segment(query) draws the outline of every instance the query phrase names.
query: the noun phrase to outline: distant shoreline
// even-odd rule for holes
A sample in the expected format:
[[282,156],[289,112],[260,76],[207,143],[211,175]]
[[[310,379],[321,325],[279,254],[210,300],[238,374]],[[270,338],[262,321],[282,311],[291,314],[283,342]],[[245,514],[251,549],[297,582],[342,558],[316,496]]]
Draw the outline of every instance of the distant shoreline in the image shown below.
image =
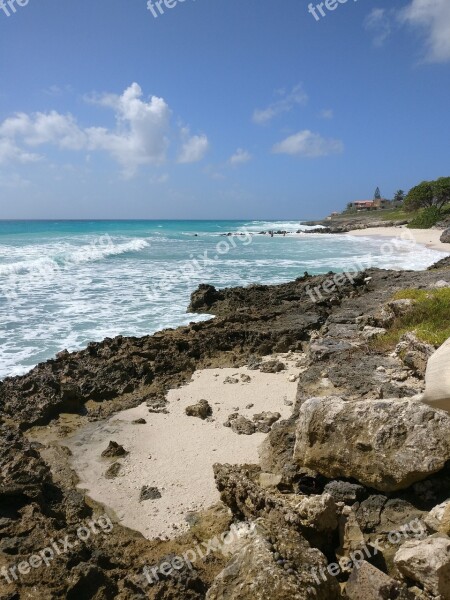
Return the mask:
[[406,239],[404,236],[406,231],[410,234],[415,242],[426,247],[426,248],[436,250],[450,255],[450,244],[446,244],[440,241],[442,230],[436,229],[408,229],[404,227],[383,227],[369,228],[353,230],[345,234],[349,236],[364,237],[375,237],[401,239]]

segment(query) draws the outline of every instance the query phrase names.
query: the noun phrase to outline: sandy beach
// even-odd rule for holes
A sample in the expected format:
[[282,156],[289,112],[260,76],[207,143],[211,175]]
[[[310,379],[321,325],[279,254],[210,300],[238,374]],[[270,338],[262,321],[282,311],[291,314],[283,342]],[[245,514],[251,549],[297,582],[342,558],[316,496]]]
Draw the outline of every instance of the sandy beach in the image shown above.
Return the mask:
[[422,244],[428,248],[449,254],[450,252],[450,244],[445,244],[440,241],[442,230],[434,229],[409,229],[405,226],[391,227],[369,228],[351,231],[346,235],[361,237],[383,237],[399,239],[406,241],[412,241],[418,244]]
[[[139,531],[147,538],[173,538],[188,528],[186,514],[207,508],[219,500],[212,469],[214,463],[246,464],[258,462],[258,448],[267,434],[239,435],[223,425],[231,413],[237,412],[251,420],[254,414],[264,411],[278,412],[283,420],[291,414],[297,388],[296,378],[303,369],[296,365],[303,354],[278,355],[287,368],[279,373],[265,373],[245,367],[237,368],[207,369],[195,372],[189,385],[168,392],[168,414],[152,414],[145,403],[133,409],[124,411],[105,421],[88,425],[64,443],[72,452],[72,466],[80,479],[79,487],[87,492],[90,497],[112,510],[123,525]],[[213,410],[212,417],[205,420],[185,415],[186,406],[198,403],[202,399],[207,399]],[[129,454],[117,459],[102,458],[101,454],[111,440],[121,444]],[[160,498],[140,501],[140,492],[143,486],[156,487],[161,494]],[[112,479],[105,478],[105,472],[116,459],[121,465],[119,475]],[[146,419],[144,424],[132,423],[138,419]],[[226,378],[231,378],[234,383],[228,383]]]

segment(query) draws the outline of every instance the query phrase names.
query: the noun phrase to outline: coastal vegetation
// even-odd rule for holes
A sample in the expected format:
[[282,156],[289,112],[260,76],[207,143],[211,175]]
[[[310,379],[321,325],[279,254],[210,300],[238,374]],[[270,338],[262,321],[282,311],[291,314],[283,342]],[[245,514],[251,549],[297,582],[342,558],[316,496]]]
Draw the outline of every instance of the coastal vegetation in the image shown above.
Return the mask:
[[450,336],[450,287],[431,290],[417,289],[406,289],[396,293],[393,300],[412,300],[413,304],[406,313],[396,318],[387,333],[375,339],[373,345],[377,350],[386,351],[395,347],[405,333],[413,331],[420,340],[435,346],[441,346]]
[[442,216],[441,211],[435,206],[430,206],[417,211],[414,216],[414,217],[408,224],[408,228],[415,229],[428,229],[432,227],[438,223]]
[[422,208],[427,208],[434,207],[440,212],[446,204],[450,203],[450,177],[441,177],[434,181],[424,181],[411,189],[406,197],[404,204],[406,211],[413,211]]
[[392,200],[382,199],[379,187],[377,187],[372,201],[348,202],[346,210],[339,215],[333,212],[333,218],[347,218],[353,215],[364,215],[365,220],[398,221],[408,222],[408,227],[414,229],[428,229],[440,222],[450,217],[450,177],[441,177],[433,181],[423,181],[412,188],[407,194],[401,189],[396,191]]
[[450,177],[441,177],[434,181],[424,181],[411,189],[405,199],[404,206],[406,212],[415,212],[414,216],[408,225],[409,228],[427,229],[432,227],[440,221],[443,215],[447,212],[450,207]]

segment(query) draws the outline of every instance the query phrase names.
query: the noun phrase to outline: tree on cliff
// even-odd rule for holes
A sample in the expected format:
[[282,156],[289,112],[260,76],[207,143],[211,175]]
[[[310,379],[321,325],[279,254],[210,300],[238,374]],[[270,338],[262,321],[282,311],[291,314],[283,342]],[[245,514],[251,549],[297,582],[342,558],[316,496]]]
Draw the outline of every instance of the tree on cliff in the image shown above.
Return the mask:
[[450,203],[450,177],[441,177],[432,183],[433,192],[435,204],[436,204],[440,211],[446,204]]
[[381,193],[379,187],[377,187],[374,194],[374,200],[378,200],[381,199]]
[[404,191],[400,189],[401,190],[397,190],[394,196],[394,201],[397,202],[403,202],[405,199],[405,193]]
[[421,208],[426,208],[434,206],[440,211],[446,204],[450,202],[450,177],[441,177],[434,181],[424,181],[411,189],[408,194],[405,200],[405,206],[406,210],[411,211],[417,210]]

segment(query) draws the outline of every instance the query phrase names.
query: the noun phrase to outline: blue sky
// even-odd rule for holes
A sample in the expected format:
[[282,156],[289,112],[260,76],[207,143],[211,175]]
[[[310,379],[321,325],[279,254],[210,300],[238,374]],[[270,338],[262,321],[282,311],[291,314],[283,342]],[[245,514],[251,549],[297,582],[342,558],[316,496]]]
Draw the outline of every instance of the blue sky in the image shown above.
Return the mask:
[[276,218],[295,219],[321,217],[353,200],[371,198],[377,185],[388,198],[399,188],[408,189],[419,180],[450,175],[450,1],[444,0],[354,0],[335,4],[336,8],[315,20],[305,0],[187,0],[177,3],[155,19],[144,0],[77,1],[31,0],[24,6],[0,11],[0,218]]

